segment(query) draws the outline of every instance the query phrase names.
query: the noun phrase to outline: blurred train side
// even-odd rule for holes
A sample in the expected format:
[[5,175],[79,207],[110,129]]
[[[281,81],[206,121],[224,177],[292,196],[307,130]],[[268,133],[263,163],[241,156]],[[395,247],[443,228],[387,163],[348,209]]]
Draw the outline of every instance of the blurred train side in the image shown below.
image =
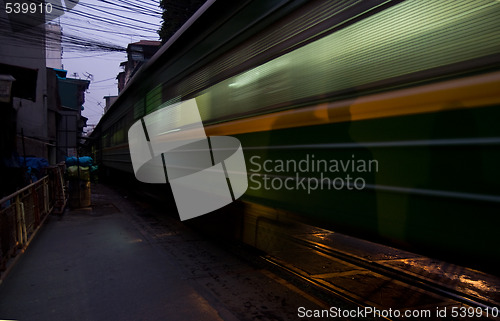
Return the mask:
[[[352,231],[361,235],[453,255],[486,263],[500,263],[499,233],[500,217],[500,25],[500,2],[488,0],[464,1],[258,1],[244,2],[224,1],[208,2],[178,35],[173,37],[132,81],[101,121],[92,135],[94,157],[104,166],[132,173],[127,137],[128,128],[141,117],[157,109],[161,104],[195,98],[208,135],[231,135],[241,140],[252,182],[242,201],[340,230]],[[310,193],[300,190],[254,188],[262,182],[263,169],[252,165],[250,158],[264,160],[300,160],[313,155],[317,159],[349,159],[376,160],[378,167],[376,172],[362,174],[367,186],[362,190],[317,190]],[[295,177],[293,170],[277,173],[282,178]],[[248,232],[245,241],[251,244],[256,242]],[[249,225],[256,225],[256,220],[247,219]]]

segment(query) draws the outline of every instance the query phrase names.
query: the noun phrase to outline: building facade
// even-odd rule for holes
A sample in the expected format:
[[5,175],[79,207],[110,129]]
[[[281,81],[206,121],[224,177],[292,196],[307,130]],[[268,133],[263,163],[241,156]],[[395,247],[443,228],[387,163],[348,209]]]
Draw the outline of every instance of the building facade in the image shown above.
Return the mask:
[[[59,69],[62,67],[61,60],[60,28],[43,24],[36,26],[21,26],[19,21],[11,21],[4,11],[0,11],[0,44],[0,112],[0,166],[0,195],[6,195],[21,187],[26,183],[23,179],[23,165],[19,158],[31,156],[47,159],[51,165],[61,161],[70,153],[75,153],[82,131],[87,118],[80,116],[85,92],[89,85],[89,81],[67,78],[66,71]],[[47,38],[47,29],[51,36]]]

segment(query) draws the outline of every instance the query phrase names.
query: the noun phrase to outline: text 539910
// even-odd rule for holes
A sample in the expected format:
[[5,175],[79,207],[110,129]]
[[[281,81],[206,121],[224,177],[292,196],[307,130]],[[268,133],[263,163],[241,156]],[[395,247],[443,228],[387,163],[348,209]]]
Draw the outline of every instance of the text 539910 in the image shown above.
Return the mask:
[[29,14],[42,13],[51,13],[53,9],[52,3],[47,3],[39,2],[41,3],[31,2],[5,2],[5,12],[8,14],[26,14],[31,13]]

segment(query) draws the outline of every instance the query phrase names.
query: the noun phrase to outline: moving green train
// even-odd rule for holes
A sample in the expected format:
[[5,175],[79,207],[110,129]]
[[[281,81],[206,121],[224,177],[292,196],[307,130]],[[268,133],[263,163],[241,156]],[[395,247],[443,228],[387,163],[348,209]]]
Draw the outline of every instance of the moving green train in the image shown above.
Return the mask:
[[247,166],[249,187],[242,200],[247,232],[242,233],[243,240],[254,245],[259,214],[291,217],[332,229],[425,251],[448,258],[456,257],[475,266],[500,262],[500,20],[500,0],[418,1],[279,1],[258,0],[254,1],[208,1],[160,50],[133,78],[92,133],[94,157],[104,166],[132,173],[126,133],[133,123],[163,105],[195,98],[208,136],[229,135],[241,140]]

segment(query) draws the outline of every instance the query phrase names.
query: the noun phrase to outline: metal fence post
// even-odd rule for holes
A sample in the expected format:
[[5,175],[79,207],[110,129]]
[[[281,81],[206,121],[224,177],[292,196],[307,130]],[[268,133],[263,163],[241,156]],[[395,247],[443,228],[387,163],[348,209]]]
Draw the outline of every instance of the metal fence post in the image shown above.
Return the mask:
[[26,225],[25,218],[24,205],[21,201],[20,199],[20,195],[18,194],[15,201],[16,205],[17,228],[18,234],[18,241],[22,248],[23,245],[27,243],[27,238]]
[[43,196],[44,210],[44,215],[47,215],[49,212],[49,195],[48,180],[48,176],[47,176],[43,178],[43,192],[44,198]]

